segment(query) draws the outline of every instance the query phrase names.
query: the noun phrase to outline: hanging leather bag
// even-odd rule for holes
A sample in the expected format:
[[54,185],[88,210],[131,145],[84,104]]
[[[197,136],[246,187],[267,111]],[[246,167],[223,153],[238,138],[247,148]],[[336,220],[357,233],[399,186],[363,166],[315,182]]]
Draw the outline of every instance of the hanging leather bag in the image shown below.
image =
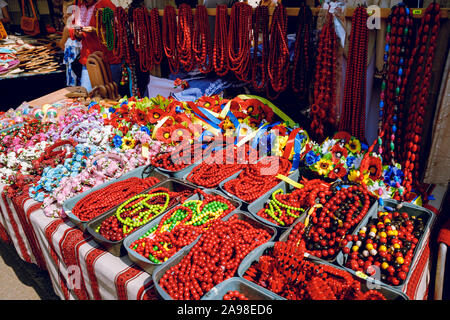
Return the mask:
[[27,0],[27,1],[31,8],[33,16],[31,17],[27,17],[25,13],[25,2],[26,1],[22,0],[22,9],[21,28],[25,34],[33,36],[39,34],[40,32],[39,22],[37,16],[35,8],[33,2],[33,0]]

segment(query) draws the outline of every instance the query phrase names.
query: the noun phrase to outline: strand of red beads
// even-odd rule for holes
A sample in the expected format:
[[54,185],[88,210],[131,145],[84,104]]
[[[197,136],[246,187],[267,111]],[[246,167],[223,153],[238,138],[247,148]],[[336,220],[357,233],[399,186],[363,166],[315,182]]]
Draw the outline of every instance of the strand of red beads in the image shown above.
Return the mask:
[[299,6],[300,8],[297,18],[298,27],[296,35],[294,57],[292,65],[291,85],[293,90],[297,95],[300,100],[299,103],[304,106],[308,105],[310,83],[312,78],[313,38],[313,18],[311,8],[302,1]]
[[227,291],[227,293],[223,296],[223,300],[250,300],[245,295],[236,290],[229,290],[231,291]]
[[[305,227],[301,224],[295,225],[294,230],[290,233],[288,241],[298,242],[304,238],[306,246],[308,252],[316,257],[326,259],[334,259],[336,256],[348,243],[347,235],[351,236],[351,233],[355,226],[364,218],[368,211],[372,202],[368,190],[362,186],[358,185],[354,185],[347,188],[342,188],[338,190],[332,190],[334,195],[324,194],[319,203],[324,207],[317,206],[308,213],[308,223]],[[300,232],[301,228],[304,228],[304,232]]]
[[229,67],[240,81],[246,82],[250,81],[248,75],[251,69],[250,49],[251,45],[251,30],[252,8],[248,3],[242,2],[235,2],[232,7],[231,11],[228,36],[228,49]]
[[236,149],[234,149],[232,159],[228,159],[228,152],[223,150],[218,151],[221,155],[219,160],[217,154],[213,154],[206,159],[197,166],[195,166],[185,179],[199,186],[210,188],[217,188],[222,181],[241,170],[243,166],[238,160],[237,153],[238,153]]
[[[267,6],[259,6],[254,10],[252,19],[253,41],[252,66],[251,84],[253,88],[258,91],[262,91],[266,87],[268,78],[267,69],[269,55],[269,14]],[[259,42],[261,36],[262,38],[262,49],[259,51]],[[260,52],[261,57],[258,56]]]
[[422,18],[420,27],[417,33],[415,45],[412,51],[412,59],[410,59],[408,67],[412,70],[412,66],[417,62],[417,68],[414,68],[412,76],[414,80],[410,97],[408,115],[406,128],[404,132],[405,137],[403,163],[405,178],[403,182],[405,189],[404,197],[410,192],[413,186],[419,188],[421,184],[419,178],[419,159],[426,107],[428,99],[432,73],[432,67],[440,24],[440,7],[438,3],[431,3],[427,8]]
[[170,71],[174,74],[178,73],[179,69],[179,62],[177,50],[177,42],[176,14],[174,6],[167,5],[164,9],[162,28],[162,36],[164,52],[168,60]]
[[367,23],[368,16],[366,8],[359,6],[355,9],[352,19],[352,26],[349,45],[349,50],[345,80],[344,95],[344,101],[342,109],[342,121],[339,122],[339,131],[345,131],[350,133],[354,136],[361,140],[365,140],[365,121],[366,89],[367,59],[368,32]]
[[204,5],[198,5],[195,14],[194,22],[193,41],[193,49],[196,63],[200,72],[206,74],[212,71],[213,65],[213,50],[210,27],[209,26],[209,20],[206,8]]
[[[96,231],[105,238],[111,241],[119,241],[126,237],[137,228],[141,227],[143,225],[127,228],[120,220],[132,220],[136,221],[138,220],[143,221],[141,215],[141,211],[133,209],[131,217],[126,210],[124,213],[116,213],[105,219],[96,230]],[[166,208],[170,208],[178,203],[183,201],[193,194],[191,190],[184,190],[179,192],[175,192],[163,187],[159,187],[150,190],[146,195],[156,195],[145,200],[147,205],[150,206],[158,205],[162,208],[165,204],[168,196],[169,200]],[[134,200],[127,205],[130,207],[137,204]],[[157,216],[152,216],[145,222],[149,222]],[[120,219],[116,216],[120,214]],[[158,215],[163,212],[157,212]],[[125,200],[132,199],[129,198]]]
[[292,243],[284,242],[276,242],[273,246],[266,249],[256,262],[251,265],[244,274],[244,278],[261,286],[289,300],[383,300],[387,299],[378,291],[374,290],[369,290],[363,293],[361,286],[361,282],[352,276],[349,272],[327,265],[315,262],[304,257],[305,248],[303,243],[296,245]]
[[90,193],[77,202],[71,212],[82,221],[89,221],[115,207],[130,197],[140,193],[161,181],[155,177],[151,177],[142,179],[134,177],[113,183],[103,188]]
[[153,67],[154,64],[152,52],[153,51],[152,44],[149,38],[150,36],[150,29],[149,24],[148,11],[146,7],[135,8],[132,12],[133,16],[132,24],[133,36],[133,40],[134,48],[138,55],[141,71],[146,72],[150,71]]
[[150,9],[149,18],[149,35],[151,46],[153,50],[152,55],[153,53],[153,60],[155,64],[160,64],[162,60],[163,55],[162,42],[160,26],[159,21],[159,12],[157,8]]
[[[269,80],[266,92],[271,99],[275,99],[283,91],[287,88],[289,80],[288,74],[289,64],[289,50],[287,38],[287,12],[285,7],[280,3],[278,3],[273,13],[270,29],[269,55],[268,64],[268,76]],[[271,87],[275,92],[275,96],[270,95]]]
[[176,35],[176,43],[177,51],[179,62],[184,71],[188,72],[192,70],[196,67],[196,62],[193,49],[193,38],[194,26],[192,9],[189,5],[185,3],[181,3],[178,8],[178,29]]
[[317,141],[321,142],[326,135],[326,132],[331,130],[334,126],[336,121],[335,117],[336,95],[336,72],[337,38],[334,27],[333,16],[328,12],[327,20],[320,33],[318,43],[314,82],[313,99],[313,103],[310,109],[311,125],[312,132],[315,136]]
[[202,296],[216,285],[233,276],[245,256],[255,248],[266,242],[270,239],[270,234],[264,229],[256,228],[248,222],[239,219],[237,215],[233,215],[228,221],[216,220],[180,262],[166,271],[159,281],[159,285],[175,300],[199,300]]
[[215,73],[219,76],[224,76],[228,73],[229,69],[228,46],[228,10],[226,5],[217,5],[216,8],[215,31],[214,43],[213,52],[213,64]]
[[[252,202],[267,192],[278,184],[281,180],[277,176],[278,174],[286,176],[288,175],[292,167],[292,163],[287,159],[281,157],[269,156],[264,158],[255,164],[249,164],[243,167],[243,170],[237,178],[225,182],[223,186],[224,190],[234,195],[240,199],[249,203]],[[273,164],[278,163],[278,166]]]

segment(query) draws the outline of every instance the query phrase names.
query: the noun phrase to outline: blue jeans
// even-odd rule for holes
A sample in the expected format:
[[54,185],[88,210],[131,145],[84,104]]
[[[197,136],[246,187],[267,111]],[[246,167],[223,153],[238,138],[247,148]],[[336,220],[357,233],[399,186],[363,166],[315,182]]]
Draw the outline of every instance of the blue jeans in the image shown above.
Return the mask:
[[[80,82],[80,85],[85,88],[89,93],[92,89],[88,71],[85,65],[83,65],[82,70]],[[118,84],[118,86],[121,78],[121,65],[120,63],[118,64],[114,64],[110,65],[112,80]]]

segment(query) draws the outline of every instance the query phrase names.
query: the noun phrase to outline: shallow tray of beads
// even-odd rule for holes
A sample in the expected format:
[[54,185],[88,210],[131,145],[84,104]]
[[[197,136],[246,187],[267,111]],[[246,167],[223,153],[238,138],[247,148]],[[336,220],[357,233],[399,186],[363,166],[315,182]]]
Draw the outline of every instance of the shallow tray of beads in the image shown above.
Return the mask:
[[[249,208],[251,204],[260,203],[264,203],[266,200],[263,201],[262,199],[266,199],[272,195],[272,193],[281,188],[285,191],[286,189],[286,182],[285,182],[281,180],[278,184],[255,200],[251,202],[250,203],[241,199],[235,195],[229,192],[224,188],[224,184],[229,181],[237,178],[242,172],[242,171],[239,172],[226,179],[219,184],[219,190],[228,195],[242,202],[243,206],[243,208],[249,210]],[[299,178],[299,174],[298,170],[295,170],[289,174],[288,178],[295,181]]]
[[238,277],[234,277],[226,280],[217,285],[203,296],[200,300],[225,300],[224,297],[226,295],[231,291],[238,292],[243,295],[249,300],[280,300],[279,296],[267,290],[260,290],[262,288],[253,283],[244,279]]
[[[284,232],[289,229],[289,226],[284,226],[276,224],[258,215],[258,213],[264,206],[272,197],[273,193],[279,191],[280,189],[283,193],[287,193],[289,189],[287,182],[281,181],[278,185],[262,196],[247,206],[247,210],[251,213],[253,217],[262,222],[277,229],[279,236]],[[288,177],[296,181],[297,181],[299,177],[299,173],[297,169]],[[303,213],[299,214],[303,216]]]
[[[123,246],[123,242],[126,237],[131,235],[138,230],[153,220],[155,216],[144,224],[137,227],[126,236],[118,241],[112,241],[102,236],[97,230],[101,226],[104,221],[115,214],[120,205],[89,221],[86,229],[96,242],[100,243],[106,250],[116,256],[126,255],[126,250]],[[140,193],[139,195],[145,194],[156,188],[166,188],[172,192],[179,192],[188,191],[193,194],[195,187],[180,180],[172,178],[170,178],[154,185],[150,188]],[[159,213],[158,216],[163,214],[178,204],[177,203],[168,207],[162,212]]]
[[[131,261],[135,262],[138,265],[148,273],[152,274],[156,267],[164,263],[157,263],[150,260],[149,258],[145,257],[137,252],[131,247],[134,242],[144,237],[148,236],[149,232],[157,228],[164,216],[163,214],[157,217],[147,225],[126,238],[123,243],[124,247],[126,250]],[[240,201],[231,198],[223,194],[219,191],[210,189],[203,189],[202,191],[207,194],[220,196],[231,202],[231,203],[235,208],[228,214],[224,218],[237,212],[241,205]],[[198,193],[196,193],[187,199],[184,203],[191,201],[202,200]]]
[[[174,300],[159,284],[162,277],[170,268],[178,264],[190,251],[196,244],[200,240],[201,236],[195,240],[195,241],[178,252],[168,259],[165,264],[158,266],[154,271],[152,275],[155,286],[158,294],[162,299],[167,300]],[[250,214],[243,211],[238,211],[234,213],[231,213],[221,220],[227,221],[233,216],[237,215],[238,219],[245,221],[249,223],[254,227],[263,229],[269,232],[271,238],[267,241],[272,241],[276,235],[276,230],[273,228],[263,224],[253,218]],[[237,276],[237,273],[234,274]]]
[[[277,296],[278,299],[283,300],[287,299],[249,280],[244,278],[247,271],[255,262],[258,262],[260,257],[265,254],[275,246],[275,242],[268,242],[261,245],[255,249],[244,258],[239,267],[237,272],[239,277],[245,281],[252,283],[256,285],[265,292],[269,292],[273,295]],[[401,291],[386,285],[366,281],[352,274],[350,274],[353,278],[361,283],[361,291],[366,292],[371,289],[374,289],[378,291],[388,300],[408,300],[408,297]],[[340,270],[347,271],[341,267],[320,259],[313,258],[312,256],[305,253],[304,258],[317,265],[326,265]]]
[[[399,242],[400,248],[385,248],[388,249],[393,249],[395,254],[399,255],[401,259],[397,256],[395,260],[399,264],[399,268],[393,270],[398,282],[393,283],[383,276],[385,268],[390,276],[391,271],[380,262],[377,273],[377,267],[370,272],[375,271],[375,279],[360,270],[358,271],[353,270],[348,264],[350,259],[350,253],[339,252],[336,261],[338,265],[353,274],[364,279],[369,279],[374,282],[384,284],[401,291],[404,289],[410,278],[412,273],[410,266],[415,266],[420,253],[430,233],[431,228],[436,218],[435,214],[431,211],[425,208],[409,203],[400,203],[396,200],[388,199],[384,201],[384,207],[380,206],[378,202],[374,205],[375,209],[370,211],[353,233],[353,237],[357,237],[363,228],[368,229],[368,225],[372,220],[377,218],[379,212],[399,212],[399,219],[405,220],[414,219],[415,220],[420,219],[423,223],[423,230],[414,230],[417,241],[407,269],[402,267],[405,262],[403,254],[398,254],[402,249]],[[377,231],[373,238],[370,249],[373,247],[373,242],[378,243],[373,254],[378,255],[381,248],[380,235],[388,239],[395,239],[400,231],[395,227],[392,234],[392,230],[381,230],[379,235]],[[347,251],[351,252],[354,246],[358,242],[350,241],[347,245]],[[404,239],[401,245],[406,244],[409,248],[408,242],[412,242]],[[385,231],[387,238],[380,234]],[[404,217],[401,216],[402,213],[407,213]],[[396,236],[395,233],[396,229],[398,231]],[[370,252],[368,256],[373,256]],[[369,234],[370,230],[365,231]]]
[[79,194],[67,200],[63,204],[63,210],[66,215],[70,221],[83,231],[86,231],[87,225],[90,221],[84,221],[80,220],[77,216],[72,213],[72,209],[76,206],[76,204],[86,196],[93,192],[104,188],[116,182],[125,180],[129,178],[136,177],[140,178],[155,177],[159,179],[160,183],[170,178],[169,176],[161,172],[156,168],[152,166],[142,166],[125,173],[117,179],[113,179],[98,186],[94,187],[89,190]]
[[[308,219],[308,223],[310,223],[308,214],[312,208],[307,208],[303,214],[286,230],[280,235],[278,240],[285,242],[288,240],[289,236],[298,223],[305,224]],[[329,262],[334,264],[338,264],[337,259],[343,248],[339,248],[339,251],[336,252],[333,257],[326,258],[322,257],[317,257],[312,254],[306,253],[313,259],[317,259],[325,262]],[[376,212],[377,208],[377,203],[378,202],[374,201],[367,212],[366,217]],[[354,226],[350,229],[351,231],[358,230],[364,222],[364,218],[362,218],[361,221]]]
[[[200,164],[203,160],[204,159],[196,161],[193,163],[188,165],[180,170],[174,171],[160,167],[157,167],[157,169],[171,177],[179,179],[184,179],[185,176],[191,172],[194,167]],[[209,147],[202,151],[202,158],[208,157],[211,152],[212,152],[213,148]]]

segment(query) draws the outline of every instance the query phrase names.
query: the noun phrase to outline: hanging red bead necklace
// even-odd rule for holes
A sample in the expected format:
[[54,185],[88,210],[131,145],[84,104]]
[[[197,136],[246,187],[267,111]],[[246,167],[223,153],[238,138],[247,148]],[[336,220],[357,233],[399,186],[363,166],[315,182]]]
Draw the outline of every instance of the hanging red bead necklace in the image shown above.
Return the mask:
[[212,71],[213,63],[213,55],[212,42],[207,11],[205,5],[198,5],[195,14],[194,22],[193,41],[193,50],[197,66],[200,72],[206,74]]
[[[404,115],[406,89],[410,72],[409,63],[413,20],[409,9],[403,3],[392,7],[388,22],[384,58],[383,75],[383,79],[381,87],[380,102],[379,106],[380,110],[378,128],[378,142],[379,148],[378,153],[382,155],[386,163],[395,163],[396,160],[401,161],[402,138],[402,122]],[[397,152],[393,146],[397,145]],[[391,152],[382,152],[387,149]],[[387,139],[383,140],[386,135]]]
[[150,34],[150,28],[149,23],[148,12],[147,8],[143,7],[133,9],[133,16],[132,25],[134,40],[134,48],[138,55],[139,59],[140,67],[143,72],[147,72],[151,70],[154,64],[152,52],[153,51],[152,44],[149,38]]
[[249,81],[248,76],[251,65],[250,55],[251,39],[251,30],[252,8],[249,4],[242,2],[236,2],[232,7],[231,11],[228,38],[228,47],[229,67],[240,81],[247,82]]
[[149,20],[148,24],[149,28],[149,36],[151,44],[153,51],[153,60],[155,64],[160,64],[162,60],[163,54],[162,49],[162,45],[161,32],[159,22],[159,12],[157,8],[152,8],[149,14]]
[[162,39],[163,41],[164,52],[168,60],[170,71],[174,74],[178,73],[179,69],[179,63],[177,49],[177,42],[176,15],[175,8],[169,5],[164,7]]
[[193,50],[193,27],[194,29],[193,20],[193,16],[191,7],[185,3],[181,3],[178,9],[178,29],[176,34],[176,38],[178,58],[181,66],[187,72],[191,71],[195,67],[196,63]]
[[216,8],[215,31],[214,43],[213,52],[213,62],[214,70],[217,75],[222,77],[226,75],[229,70],[228,47],[228,10],[226,5],[217,5]]
[[[260,91],[264,90],[267,84],[268,75],[267,74],[267,68],[269,55],[269,16],[268,7],[259,5],[255,10],[253,14],[252,24],[253,34],[253,44],[252,67],[252,73],[251,82],[253,87],[256,91]],[[259,41],[260,33],[262,38],[262,44],[261,57],[259,57]]]
[[310,111],[311,123],[311,129],[315,136],[317,141],[322,141],[326,135],[326,131],[330,131],[335,123],[336,89],[336,62],[337,38],[334,27],[333,17],[331,13],[327,13],[327,20],[320,33],[317,51],[314,85],[313,98],[313,104]]
[[129,41],[128,35],[127,34],[127,30],[129,30],[128,23],[128,17],[126,12],[124,8],[119,6],[115,8],[114,18],[115,16],[115,22],[114,24],[115,28],[116,40],[114,48],[114,55],[121,59],[125,60],[126,63],[130,64],[132,59],[131,58],[131,47]]
[[[289,61],[290,58],[287,37],[287,14],[286,9],[280,2],[275,8],[273,13],[270,31],[269,56],[268,65],[268,73],[269,81],[267,87],[267,94],[271,99],[275,99],[280,93],[286,89],[289,81],[288,75]],[[275,92],[275,96],[270,95],[271,87]]]
[[297,95],[300,100],[300,104],[304,106],[308,105],[309,91],[310,82],[312,77],[312,64],[313,50],[312,46],[313,18],[310,7],[301,1],[299,13],[297,18],[298,28],[296,35],[295,50],[292,68],[292,89]]
[[437,43],[437,37],[440,25],[440,6],[436,3],[431,3],[427,8],[422,18],[420,27],[417,33],[415,45],[412,54],[412,58],[409,62],[409,69],[416,62],[418,67],[414,69],[412,76],[414,80],[413,89],[409,103],[409,111],[405,133],[404,154],[404,161],[403,165],[405,176],[404,183],[405,191],[405,195],[411,191],[413,185],[420,186],[419,179],[419,158],[424,121],[425,111],[429,94],[432,71],[433,60]]
[[355,10],[352,19],[352,27],[350,37],[349,50],[347,64],[344,93],[344,99],[341,119],[339,123],[339,130],[348,132],[362,141],[365,139],[365,117],[366,95],[367,52],[368,36],[367,20],[368,16],[366,8],[359,6]]

